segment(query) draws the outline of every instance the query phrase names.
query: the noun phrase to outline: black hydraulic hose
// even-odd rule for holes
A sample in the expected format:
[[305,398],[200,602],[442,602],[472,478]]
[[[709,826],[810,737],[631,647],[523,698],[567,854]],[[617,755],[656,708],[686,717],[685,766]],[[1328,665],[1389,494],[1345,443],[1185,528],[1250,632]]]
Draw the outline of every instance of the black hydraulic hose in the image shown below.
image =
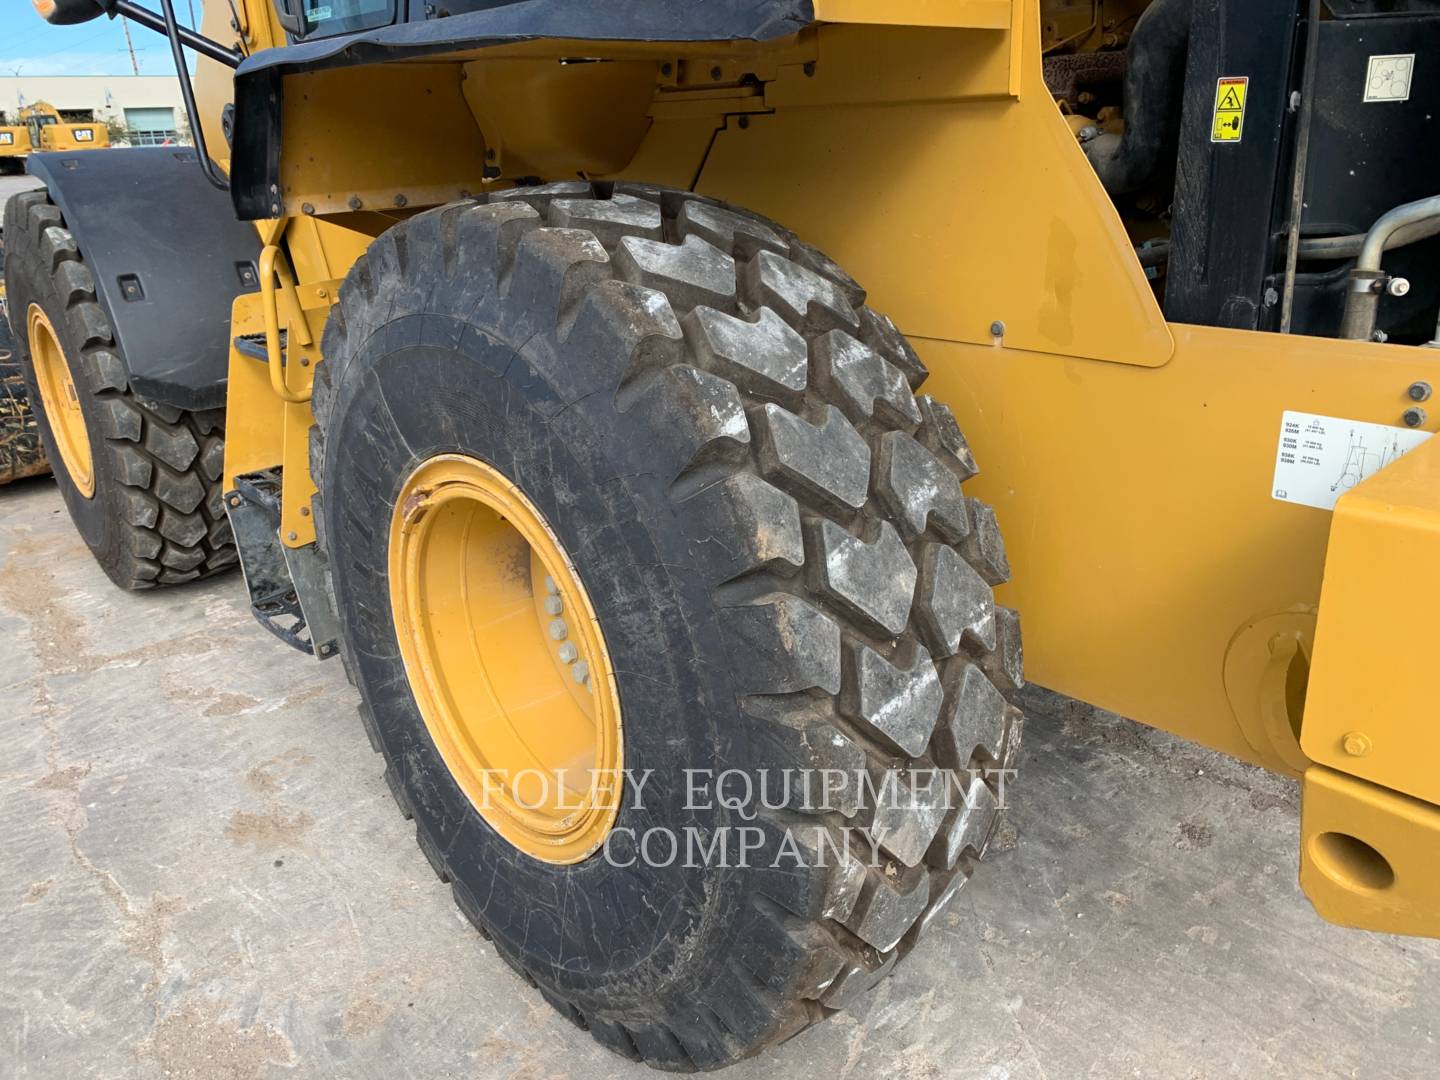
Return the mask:
[[184,55],[184,50],[174,9],[173,0],[161,0],[166,34],[169,39],[182,95],[196,151],[203,174],[210,183],[219,190],[228,192],[231,188],[228,179],[221,173],[208,154],[203,127]]
[[1294,306],[1295,278],[1300,248],[1300,229],[1303,212],[1306,171],[1314,105],[1321,0],[1309,0],[1307,19],[1306,47],[1302,80],[1295,160],[1289,213],[1285,270],[1282,298],[1280,333],[1290,333]]
[[1140,189],[1158,173],[1178,139],[1191,18],[1192,0],[1154,0],[1137,22],[1126,51],[1127,61],[1124,89],[1125,130],[1120,136],[1100,135],[1083,146],[1106,190],[1113,195],[1126,194]]

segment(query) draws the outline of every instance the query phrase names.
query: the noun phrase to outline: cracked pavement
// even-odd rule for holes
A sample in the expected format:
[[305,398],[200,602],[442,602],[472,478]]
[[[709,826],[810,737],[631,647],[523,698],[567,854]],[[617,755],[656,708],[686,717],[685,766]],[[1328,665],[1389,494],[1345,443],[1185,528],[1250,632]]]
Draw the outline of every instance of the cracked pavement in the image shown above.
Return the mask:
[[[0,1078],[639,1077],[650,1072],[609,1055],[550,1009],[467,925],[433,875],[387,792],[340,669],[286,650],[250,619],[238,575],[170,591],[127,596],[110,587],[73,530],[51,481],[38,478],[0,491],[0,736],[6,749],[0,774]],[[1321,923],[1296,887],[1297,790],[1292,783],[1080,704],[1038,691],[1028,693],[1027,751],[1008,835],[919,951],[859,1007],[728,1073],[737,1080],[824,1076],[983,1077],[1420,1075],[1439,1060],[1440,943],[1344,931]]]

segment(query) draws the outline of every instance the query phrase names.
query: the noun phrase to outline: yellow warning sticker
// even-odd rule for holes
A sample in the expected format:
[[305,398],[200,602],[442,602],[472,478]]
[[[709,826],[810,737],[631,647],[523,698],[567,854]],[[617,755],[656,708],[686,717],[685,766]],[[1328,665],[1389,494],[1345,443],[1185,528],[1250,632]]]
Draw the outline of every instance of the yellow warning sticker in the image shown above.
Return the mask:
[[1242,137],[1248,81],[1248,77],[1222,77],[1217,82],[1211,142],[1239,142]]

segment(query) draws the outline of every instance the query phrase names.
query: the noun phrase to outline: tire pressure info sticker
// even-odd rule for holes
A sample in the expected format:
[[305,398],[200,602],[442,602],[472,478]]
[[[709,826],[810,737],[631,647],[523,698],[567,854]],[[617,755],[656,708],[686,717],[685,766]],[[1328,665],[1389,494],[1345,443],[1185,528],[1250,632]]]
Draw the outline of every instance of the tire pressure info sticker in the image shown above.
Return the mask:
[[1413,54],[1372,55],[1368,59],[1364,102],[1403,102],[1409,99],[1415,58]]
[[1352,488],[1431,437],[1431,432],[1291,411],[1284,412],[1272,485],[1272,498],[1331,511],[1340,497]]

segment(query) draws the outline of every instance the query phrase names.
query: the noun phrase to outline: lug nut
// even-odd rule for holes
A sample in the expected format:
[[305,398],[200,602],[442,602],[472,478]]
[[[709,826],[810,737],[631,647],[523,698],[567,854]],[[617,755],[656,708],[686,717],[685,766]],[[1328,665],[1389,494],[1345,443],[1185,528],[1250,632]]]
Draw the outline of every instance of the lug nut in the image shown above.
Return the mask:
[[578,651],[575,645],[569,642],[565,642],[558,650],[558,654],[562,662],[569,664],[574,662],[578,656]]
[[562,641],[568,636],[568,629],[566,624],[563,619],[557,619],[551,621],[548,628],[551,638],[557,642]]
[[581,660],[574,664],[572,668],[572,676],[577,684],[585,684],[588,680],[588,662]]
[[544,587],[547,593],[554,595],[558,595],[558,587],[552,577],[547,575],[544,579]]
[[559,616],[563,610],[563,601],[561,597],[557,595],[550,595],[545,598],[544,603],[544,609],[546,613],[552,616]]

